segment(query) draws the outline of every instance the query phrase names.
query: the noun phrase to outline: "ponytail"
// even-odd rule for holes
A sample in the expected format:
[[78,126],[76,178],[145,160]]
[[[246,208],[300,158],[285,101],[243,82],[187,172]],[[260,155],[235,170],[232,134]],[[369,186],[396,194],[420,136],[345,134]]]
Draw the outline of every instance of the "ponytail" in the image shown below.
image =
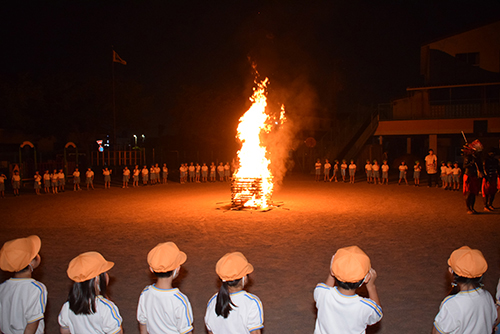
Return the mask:
[[232,303],[228,287],[232,287],[236,286],[240,283],[241,279],[231,281],[223,281],[217,297],[215,308],[215,313],[216,311],[217,316],[223,316],[223,318],[227,318],[230,312],[233,309],[232,306],[238,307]]

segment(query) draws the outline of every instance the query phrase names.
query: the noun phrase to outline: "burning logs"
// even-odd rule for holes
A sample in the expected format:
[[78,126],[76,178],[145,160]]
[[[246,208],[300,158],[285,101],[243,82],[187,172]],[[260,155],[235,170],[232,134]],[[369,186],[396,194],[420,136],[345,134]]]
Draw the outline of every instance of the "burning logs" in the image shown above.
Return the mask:
[[232,182],[231,189],[231,193],[232,207],[237,208],[264,209],[270,206],[271,202],[270,193],[268,196],[264,196],[262,178],[253,178],[235,177]]

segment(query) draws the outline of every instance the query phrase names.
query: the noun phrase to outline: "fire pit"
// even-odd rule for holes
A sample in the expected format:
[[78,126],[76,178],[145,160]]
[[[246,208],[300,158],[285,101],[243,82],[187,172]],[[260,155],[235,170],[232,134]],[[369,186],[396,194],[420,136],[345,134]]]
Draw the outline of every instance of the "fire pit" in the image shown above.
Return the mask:
[[231,191],[232,197],[231,199],[232,207],[237,208],[246,208],[255,209],[266,208],[271,205],[271,198],[270,194],[266,194],[263,190],[263,186],[262,178],[257,178],[235,177],[232,182]]

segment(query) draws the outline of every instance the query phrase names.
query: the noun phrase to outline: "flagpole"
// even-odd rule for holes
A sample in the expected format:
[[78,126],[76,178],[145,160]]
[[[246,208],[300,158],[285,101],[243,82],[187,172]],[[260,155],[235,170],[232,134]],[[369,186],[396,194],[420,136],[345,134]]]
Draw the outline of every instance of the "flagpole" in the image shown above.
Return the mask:
[[115,83],[114,64],[114,49],[111,51],[113,52],[112,57],[112,102],[113,122],[113,149],[116,150],[116,114],[115,95]]

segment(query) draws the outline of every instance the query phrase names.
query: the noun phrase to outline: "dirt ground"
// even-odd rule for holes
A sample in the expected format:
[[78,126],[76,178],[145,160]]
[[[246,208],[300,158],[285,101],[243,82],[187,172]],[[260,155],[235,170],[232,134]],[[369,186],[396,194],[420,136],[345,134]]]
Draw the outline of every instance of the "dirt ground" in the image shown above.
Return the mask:
[[[358,245],[369,255],[379,276],[376,282],[384,313],[381,323],[370,328],[367,333],[429,333],[441,301],[449,293],[450,285],[447,275],[447,258],[453,250],[465,245],[482,250],[489,264],[484,287],[493,294],[500,274],[500,212],[466,215],[461,193],[426,187],[369,185],[364,182],[353,184],[313,182],[314,176],[296,176],[286,179],[272,199],[285,205],[268,212],[228,211],[218,209],[230,201],[230,186],[226,183],[202,184],[173,184],[124,189],[117,184],[107,191],[99,184],[95,191],[66,192],[62,194],[35,196],[30,188],[19,197],[10,196],[0,200],[0,242],[37,233],[42,238],[42,264],[34,273],[34,277],[46,285],[49,291],[46,318],[46,333],[58,333],[57,316],[71,284],[65,273],[69,261],[79,253],[92,250],[101,252],[107,259],[116,262],[110,273],[110,296],[117,305],[124,320],[124,333],[139,333],[135,314],[138,298],[143,288],[154,281],[148,270],[146,259],[147,252],[159,242],[173,241],[189,256],[175,284],[190,298],[195,318],[195,333],[205,333],[204,318],[206,303],[219,287],[214,264],[225,252],[242,251],[255,267],[249,291],[259,296],[263,303],[265,315],[265,333],[313,333],[316,311],[313,298],[315,284],[326,280],[330,258],[339,247]],[[0,272],[0,283],[9,278],[9,273]],[[479,197],[475,209],[482,209],[482,201]],[[494,205],[500,207],[498,197]]]

